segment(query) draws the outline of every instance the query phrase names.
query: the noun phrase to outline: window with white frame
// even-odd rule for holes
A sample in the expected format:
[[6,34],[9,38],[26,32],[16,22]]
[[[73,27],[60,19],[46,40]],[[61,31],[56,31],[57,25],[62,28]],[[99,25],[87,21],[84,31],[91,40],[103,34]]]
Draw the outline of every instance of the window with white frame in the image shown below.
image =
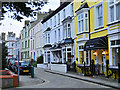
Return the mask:
[[114,22],[112,21],[120,20],[120,10],[119,12],[120,8],[120,0],[109,0],[109,12],[110,10],[109,14],[110,12],[109,17],[109,22]]
[[[31,30],[31,38],[32,36],[32,28]],[[23,38],[23,33],[22,36]]]
[[58,35],[59,33],[58,37],[59,35],[59,41],[61,38],[60,33],[60,29],[58,29]]
[[33,41],[33,51],[34,49],[34,39]]
[[65,14],[65,8],[63,11],[63,17],[65,20],[66,15]]
[[72,2],[71,7],[71,14],[74,15],[74,4]]
[[50,43],[50,34],[48,34],[48,43]]
[[47,33],[46,35],[46,44],[47,42]]
[[119,53],[118,48],[112,48],[112,58],[113,62],[112,65],[114,66],[118,66],[118,62],[119,58],[118,55],[120,55],[120,51]]
[[56,15],[54,18],[55,23],[54,21],[54,28],[56,25]]
[[66,38],[67,36],[67,24],[64,24],[63,29],[63,38]]
[[68,24],[68,35],[66,36],[71,37],[71,26],[72,25]]
[[85,31],[88,31],[88,12],[87,12],[83,15],[85,15]]
[[31,51],[32,49],[32,39],[31,41]]
[[33,36],[34,34],[34,27],[33,29]]
[[56,29],[55,32],[55,43],[57,39],[56,34]]
[[60,23],[60,13],[58,13],[58,26]]
[[81,32],[79,33],[83,32],[83,28],[84,30],[83,25],[83,14],[82,12],[79,16],[78,14],[78,32]]
[[52,19],[50,20],[51,24],[51,29],[52,27]]
[[95,20],[96,24],[95,22],[95,28],[98,28],[103,26],[103,3],[100,3],[96,5],[95,8]]

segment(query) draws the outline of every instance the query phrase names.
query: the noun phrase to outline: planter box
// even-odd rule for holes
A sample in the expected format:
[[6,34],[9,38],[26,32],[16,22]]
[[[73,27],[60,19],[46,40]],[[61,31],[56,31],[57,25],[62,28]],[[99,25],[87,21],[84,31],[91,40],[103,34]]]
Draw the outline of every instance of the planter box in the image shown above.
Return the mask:
[[65,64],[51,64],[51,70],[60,71],[61,72],[65,72],[66,74],[67,70],[67,65]]
[[18,75],[14,74],[10,71],[2,70],[0,70],[0,88],[8,88],[17,87],[18,85]]
[[47,65],[43,64],[37,64],[38,69],[39,68],[43,68],[46,69],[47,67]]

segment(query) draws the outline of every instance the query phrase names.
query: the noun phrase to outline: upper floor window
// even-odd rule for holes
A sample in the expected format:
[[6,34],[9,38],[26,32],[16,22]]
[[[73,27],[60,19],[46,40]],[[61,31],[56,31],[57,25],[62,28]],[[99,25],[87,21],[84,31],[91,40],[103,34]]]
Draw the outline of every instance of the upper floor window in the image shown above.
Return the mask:
[[99,27],[103,26],[103,5],[104,4],[100,3],[99,4],[95,6],[95,20],[96,24],[95,22],[95,28],[99,28]]
[[55,42],[57,39],[56,34],[56,30],[55,33]]
[[85,31],[88,31],[88,12],[87,12],[83,15],[85,15]]
[[68,37],[71,37],[71,27],[69,23],[68,26]]
[[31,51],[32,49],[32,39],[31,41]]
[[33,51],[34,49],[34,39],[33,41]]
[[46,35],[46,44],[47,42],[47,33]]
[[58,24],[60,24],[60,12],[58,15]]
[[71,7],[71,14],[74,15],[74,4],[72,2]]
[[64,8],[63,13],[63,17],[65,18],[66,17],[65,10]]
[[52,27],[52,19],[50,20],[51,24],[51,29]]
[[50,43],[50,34],[48,34],[48,43]]
[[109,22],[112,22],[116,20],[120,20],[120,10],[119,12],[120,6],[120,1],[118,0],[110,0],[109,5],[109,12],[110,10],[109,18]]
[[60,29],[58,29],[58,35],[59,33],[58,37],[59,35],[59,41],[61,38],[60,33]]
[[81,13],[78,17],[78,32],[83,32],[83,13]]
[[33,36],[34,34],[34,27],[33,29]]
[[56,17],[55,15],[54,19],[55,23],[54,21],[54,26],[56,26]]

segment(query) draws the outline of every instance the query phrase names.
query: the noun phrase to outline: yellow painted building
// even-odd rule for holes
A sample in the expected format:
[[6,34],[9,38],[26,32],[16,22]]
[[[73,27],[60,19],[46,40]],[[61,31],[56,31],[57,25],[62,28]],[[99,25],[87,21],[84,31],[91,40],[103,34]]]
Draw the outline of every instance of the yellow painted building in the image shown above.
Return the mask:
[[[94,74],[107,76],[115,78],[115,79],[118,78],[118,75],[116,71],[111,69],[116,69],[114,68],[110,69],[113,64],[115,60],[112,59],[111,54],[109,54],[111,49],[111,45],[110,47],[111,42],[109,38],[110,37],[109,34],[110,28],[112,28],[112,30],[118,29],[119,32],[120,28],[120,22],[116,22],[119,23],[114,25],[114,22],[111,26],[110,20],[108,19],[112,18],[113,20],[113,18],[110,14],[113,10],[110,11],[111,8],[109,7],[111,2],[109,4],[108,0],[74,0],[74,8],[75,14],[74,12],[75,18],[74,17],[75,31],[75,57],[76,59],[79,58],[76,61],[77,65],[77,72],[82,73],[86,73],[84,72],[91,74],[94,70]],[[106,61],[108,61],[109,69],[106,69]],[[93,61],[95,69],[94,67],[94,69],[91,68],[92,64]],[[84,71],[84,64],[86,67],[86,71]],[[115,2],[119,3],[120,2],[115,0]],[[118,37],[119,39],[119,34]],[[117,15],[116,13],[115,15]],[[120,20],[119,18],[118,20]],[[118,50],[120,50],[119,48]],[[115,27],[117,28],[114,28]],[[111,73],[112,72],[114,73]]]

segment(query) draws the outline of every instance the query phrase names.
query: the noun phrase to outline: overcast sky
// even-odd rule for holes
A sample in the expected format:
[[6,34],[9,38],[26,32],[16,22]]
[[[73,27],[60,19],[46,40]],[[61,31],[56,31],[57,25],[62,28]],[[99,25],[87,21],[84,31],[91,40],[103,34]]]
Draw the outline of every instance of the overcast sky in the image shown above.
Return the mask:
[[[0,26],[0,35],[2,32],[6,32],[4,33],[8,34],[8,32],[14,31],[12,32],[16,33],[16,37],[19,37],[20,33],[20,32],[22,29],[23,26],[24,28],[24,22],[20,22],[9,18],[7,17],[5,17],[5,19],[1,21],[2,23]],[[59,8],[60,2],[60,0],[49,0],[49,3],[44,6],[41,11],[44,12],[42,11],[47,12],[49,11],[49,9],[55,10],[58,6]],[[26,17],[25,20],[28,20]]]

